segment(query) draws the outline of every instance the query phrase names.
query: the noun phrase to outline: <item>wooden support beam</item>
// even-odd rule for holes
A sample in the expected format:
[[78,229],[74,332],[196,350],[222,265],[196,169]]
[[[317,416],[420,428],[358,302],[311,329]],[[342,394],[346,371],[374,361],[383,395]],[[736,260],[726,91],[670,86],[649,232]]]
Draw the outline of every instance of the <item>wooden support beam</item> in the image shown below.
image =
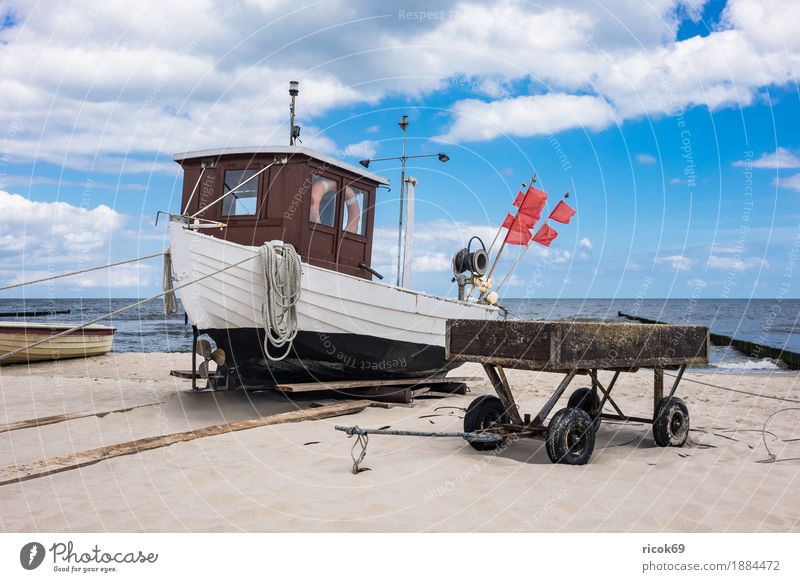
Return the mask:
[[433,387],[438,384],[464,383],[483,380],[481,378],[469,377],[438,377],[436,378],[376,379],[372,379],[340,381],[331,381],[296,383],[285,383],[276,385],[276,389],[283,392],[292,393],[326,391],[349,390],[361,388],[373,388],[389,386],[407,387],[413,390],[424,387]]
[[577,370],[572,370],[566,374],[557,388],[551,397],[537,415],[533,422],[534,425],[542,425],[547,416],[553,408],[568,386],[577,373]]
[[498,396],[509,414],[509,419],[512,424],[522,425],[522,420],[519,411],[518,406],[515,401],[513,394],[503,370],[502,367],[489,364],[483,364],[484,369]]
[[68,455],[0,469],[0,485],[20,482],[91,465],[104,460],[169,446],[177,443],[265,426],[319,419],[357,413],[372,405],[369,401],[346,401],[337,404],[295,411],[219,425],[213,425],[195,430],[145,438],[123,443],[116,444]]
[[653,418],[657,418],[658,409],[658,405],[664,395],[664,372],[662,368],[654,368],[654,391]]

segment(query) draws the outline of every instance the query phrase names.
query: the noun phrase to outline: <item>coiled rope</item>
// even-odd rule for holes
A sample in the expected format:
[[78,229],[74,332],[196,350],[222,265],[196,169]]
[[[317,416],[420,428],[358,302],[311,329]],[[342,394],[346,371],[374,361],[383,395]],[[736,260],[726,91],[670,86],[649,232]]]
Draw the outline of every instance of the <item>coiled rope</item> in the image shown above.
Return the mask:
[[[264,289],[262,312],[263,326],[265,334],[264,349],[266,356],[273,361],[280,361],[287,357],[292,347],[292,343],[298,332],[296,306],[300,297],[302,269],[301,260],[293,245],[286,243],[265,243],[259,250],[262,262],[262,273]],[[269,345],[275,348],[287,347],[281,356],[270,355]]]

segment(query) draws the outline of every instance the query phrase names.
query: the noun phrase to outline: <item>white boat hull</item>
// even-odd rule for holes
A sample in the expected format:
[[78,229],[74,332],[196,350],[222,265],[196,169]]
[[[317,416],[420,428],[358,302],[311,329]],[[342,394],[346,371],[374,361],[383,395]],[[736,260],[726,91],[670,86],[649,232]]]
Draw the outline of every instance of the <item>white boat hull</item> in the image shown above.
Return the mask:
[[[236,244],[190,230],[177,220],[171,223],[171,252],[176,286],[199,281],[178,292],[189,319],[202,332],[208,333],[229,355],[234,354],[240,373],[251,376],[268,369],[273,380],[278,376],[328,378],[407,375],[416,376],[445,371],[456,364],[444,360],[445,321],[454,318],[497,319],[500,312],[497,307],[432,296],[362,279],[304,263],[297,313],[299,331],[291,357],[277,365],[265,359],[261,342],[263,338],[262,308],[264,293],[261,262],[257,248]],[[244,260],[243,264],[214,275],[215,271]]]

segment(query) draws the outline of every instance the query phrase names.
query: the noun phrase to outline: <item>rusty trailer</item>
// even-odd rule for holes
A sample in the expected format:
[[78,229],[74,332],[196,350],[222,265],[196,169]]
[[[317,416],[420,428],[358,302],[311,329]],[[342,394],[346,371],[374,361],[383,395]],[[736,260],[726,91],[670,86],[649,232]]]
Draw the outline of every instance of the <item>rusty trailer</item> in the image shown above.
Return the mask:
[[[482,363],[497,396],[486,395],[476,398],[467,409],[464,421],[464,434],[494,434],[496,439],[467,439],[476,450],[490,450],[501,447],[514,438],[533,437],[544,438],[551,462],[578,465],[586,463],[592,455],[596,432],[603,418],[652,424],[656,445],[681,447],[686,441],[690,423],[688,407],[675,395],[687,366],[708,363],[708,329],[700,326],[569,322],[557,321],[488,321],[459,319],[448,321],[446,327],[446,357],[453,360]],[[563,379],[537,414],[521,414],[504,370],[508,368],[563,373]],[[621,373],[637,371],[642,368],[653,369],[653,412],[650,418],[625,415],[611,394]],[[558,410],[547,424],[546,419],[576,376],[588,376],[592,386],[579,388],[572,393],[565,408]],[[675,379],[666,396],[664,392],[664,369],[678,369]],[[600,379],[600,370],[614,373],[605,385]],[[606,405],[612,406],[614,413],[604,413]]]

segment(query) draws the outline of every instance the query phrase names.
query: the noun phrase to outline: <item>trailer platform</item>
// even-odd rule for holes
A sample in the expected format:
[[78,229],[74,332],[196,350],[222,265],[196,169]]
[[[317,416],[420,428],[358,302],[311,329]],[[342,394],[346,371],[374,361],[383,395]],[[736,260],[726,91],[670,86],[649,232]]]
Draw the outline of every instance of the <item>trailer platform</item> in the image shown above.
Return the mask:
[[[675,395],[687,366],[708,363],[708,329],[700,326],[514,320],[510,321],[448,320],[445,345],[447,357],[455,360],[481,363],[496,392],[496,396],[484,395],[475,399],[466,410],[463,432],[471,434],[489,433],[499,436],[497,440],[475,439],[469,443],[478,450],[490,450],[504,446],[513,439],[525,437],[545,438],[547,454],[552,462],[579,465],[588,462],[594,449],[595,433],[603,418],[652,424],[656,444],[660,446],[682,446],[688,437],[690,420],[686,404]],[[537,415],[521,414],[504,371],[505,368],[563,373],[563,379]],[[611,396],[620,373],[638,371],[641,367],[654,369],[652,418],[627,416]],[[547,424],[545,420],[577,375],[588,375],[592,386],[579,388],[572,393],[565,408],[558,410]],[[678,373],[668,393],[664,395],[664,369],[677,369]],[[614,372],[606,386],[600,380],[599,371]],[[607,404],[614,408],[614,413],[602,412]]]

